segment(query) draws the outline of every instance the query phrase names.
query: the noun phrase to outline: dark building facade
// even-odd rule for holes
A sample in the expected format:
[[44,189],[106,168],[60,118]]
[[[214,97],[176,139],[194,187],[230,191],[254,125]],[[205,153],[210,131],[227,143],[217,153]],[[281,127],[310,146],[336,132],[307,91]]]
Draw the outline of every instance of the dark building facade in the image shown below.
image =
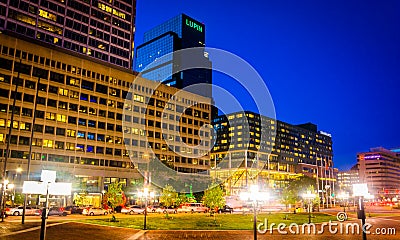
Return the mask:
[[[212,81],[211,70],[205,68],[211,68],[211,64],[206,53],[203,48],[205,45],[205,25],[184,14],[181,14],[155,27],[144,34],[144,43],[137,47],[135,59],[135,70],[142,73],[142,77],[156,81],[162,82],[167,85],[179,88],[184,88],[188,86],[200,83],[204,83],[211,84]],[[208,97],[212,97],[211,88],[204,88],[198,89],[192,92]],[[189,56],[185,54],[173,54],[172,52],[189,48],[201,48],[193,52]],[[206,67],[196,69],[180,70],[186,64],[190,65],[195,64]],[[146,67],[152,63],[151,67]],[[162,57],[169,54],[168,57]]]
[[[328,192],[333,192],[335,183],[333,163],[332,140],[330,134],[318,130],[316,125],[310,123],[298,125],[294,125],[270,118],[253,112],[245,111],[220,116],[213,119],[213,125],[216,132],[216,139],[211,157],[212,167],[211,173],[219,177],[229,178],[227,188],[233,193],[252,183],[257,183],[273,189],[283,189],[291,179],[304,175],[318,179],[319,189]],[[225,159],[228,164],[219,164],[221,159]],[[237,170],[231,170],[236,160]],[[231,176],[226,175],[230,172]]]
[[111,1],[101,0],[0,0],[0,31],[12,34],[17,34],[21,37],[33,38],[45,42],[49,45],[52,45],[66,49],[126,68],[131,68],[133,57],[136,8],[136,0],[113,0]]

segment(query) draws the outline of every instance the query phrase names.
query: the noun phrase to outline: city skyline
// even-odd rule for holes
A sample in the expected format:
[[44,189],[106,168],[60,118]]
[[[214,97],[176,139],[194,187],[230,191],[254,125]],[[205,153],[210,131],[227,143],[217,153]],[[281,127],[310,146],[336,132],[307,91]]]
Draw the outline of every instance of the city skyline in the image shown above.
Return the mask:
[[[289,1],[283,2],[254,2],[250,4],[243,4],[237,1],[202,2],[202,4],[184,3],[177,1],[138,1],[135,46],[141,45],[144,32],[177,14],[184,13],[199,20],[207,26],[206,42],[208,47],[220,48],[238,55],[250,63],[260,74],[268,86],[275,105],[277,119],[295,124],[309,122],[317,124],[323,130],[332,134],[335,166],[341,169],[350,169],[356,162],[357,152],[365,151],[372,147],[382,146],[388,148],[398,147],[397,136],[400,132],[395,126],[400,119],[397,115],[391,113],[399,99],[395,94],[400,84],[395,80],[400,71],[395,67],[399,64],[400,49],[397,43],[400,37],[397,30],[399,26],[398,5],[395,1],[375,2],[344,2],[326,3],[310,1],[302,2]],[[214,73],[213,79],[216,84],[227,79]],[[254,105],[244,105],[246,110],[254,110]]]

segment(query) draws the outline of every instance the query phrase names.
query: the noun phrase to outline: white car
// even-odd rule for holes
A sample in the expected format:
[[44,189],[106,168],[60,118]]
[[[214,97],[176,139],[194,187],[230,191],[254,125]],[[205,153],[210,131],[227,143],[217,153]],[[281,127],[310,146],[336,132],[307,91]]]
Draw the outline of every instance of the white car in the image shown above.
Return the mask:
[[145,212],[145,209],[139,206],[135,205],[133,206],[127,206],[121,209],[121,213],[130,214],[131,214],[131,215],[136,213],[137,214],[141,214]]
[[[6,214],[9,215],[19,216],[23,214],[23,206],[19,206],[21,207],[11,208],[7,208],[6,210]],[[40,209],[28,206],[26,206],[25,216],[26,215],[41,215],[37,213],[41,212],[40,211]]]
[[88,215],[92,216],[97,215],[106,215],[108,214],[108,210],[102,208],[90,207],[91,208],[87,208],[83,209],[82,214],[84,215]]
[[177,209],[172,207],[167,208],[163,207],[164,208],[159,207],[161,208],[158,208],[154,211],[157,213],[162,213],[166,214],[168,212],[170,214],[175,214],[177,213]]
[[203,204],[199,203],[184,203],[186,204],[182,204],[177,210],[177,212],[192,212],[190,213],[198,212],[202,212],[207,213],[209,210],[207,206],[206,208]]

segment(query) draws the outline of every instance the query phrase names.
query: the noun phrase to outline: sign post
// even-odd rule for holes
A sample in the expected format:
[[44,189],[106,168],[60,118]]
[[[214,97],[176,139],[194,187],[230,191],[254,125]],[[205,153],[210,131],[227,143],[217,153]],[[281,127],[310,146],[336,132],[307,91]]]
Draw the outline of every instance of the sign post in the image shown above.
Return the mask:
[[364,198],[365,197],[369,196],[368,189],[368,187],[366,183],[362,183],[364,184],[353,184],[353,195],[359,197],[359,206],[357,211],[357,215],[358,219],[361,219],[362,223],[362,232],[363,240],[365,240],[367,239],[365,230],[364,230],[366,215],[365,217]]
[[49,194],[56,195],[70,195],[72,190],[72,183],[55,183],[56,175],[56,171],[42,170],[41,178],[41,182],[35,181],[24,181],[23,186],[23,194],[35,194],[46,195],[45,206],[42,211],[42,218],[40,234],[40,240],[45,240],[46,232],[46,225],[48,205]]

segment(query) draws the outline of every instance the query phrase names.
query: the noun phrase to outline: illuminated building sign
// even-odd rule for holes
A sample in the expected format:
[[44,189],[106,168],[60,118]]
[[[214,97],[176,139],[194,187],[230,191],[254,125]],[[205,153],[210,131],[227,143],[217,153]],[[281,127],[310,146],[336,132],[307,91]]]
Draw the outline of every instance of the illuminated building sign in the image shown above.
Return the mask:
[[333,136],[329,133],[323,131],[319,131],[320,134],[330,137],[331,137]]
[[200,32],[203,32],[203,30],[202,26],[188,19],[187,18],[185,22],[186,24],[186,25],[190,27],[195,29]]
[[107,12],[112,13],[112,14],[121,18],[126,19],[126,15],[123,13],[119,11],[104,4],[100,3],[98,3],[98,8],[99,8]]
[[369,156],[365,156],[364,159],[376,159],[381,157],[381,155],[371,155]]

